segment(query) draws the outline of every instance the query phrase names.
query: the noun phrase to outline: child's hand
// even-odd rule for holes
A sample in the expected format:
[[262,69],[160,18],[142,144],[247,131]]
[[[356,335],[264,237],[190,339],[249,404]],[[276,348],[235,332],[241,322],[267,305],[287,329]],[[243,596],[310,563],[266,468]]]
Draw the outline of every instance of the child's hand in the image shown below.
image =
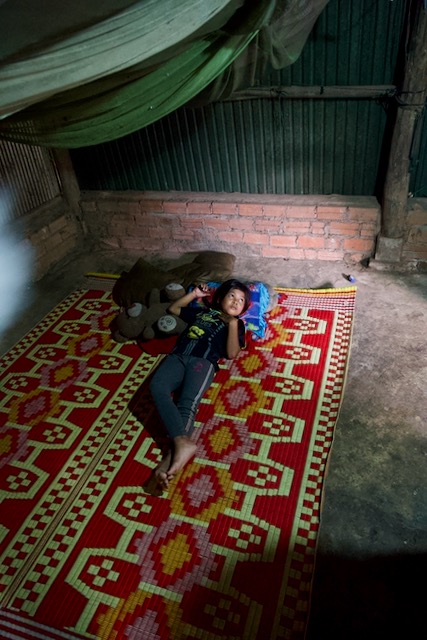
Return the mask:
[[238,322],[238,318],[234,316],[229,315],[223,312],[222,312],[220,317],[223,322],[228,325],[237,324]]
[[194,291],[196,295],[196,297],[205,297],[209,295],[209,287],[205,284],[199,284],[195,286]]

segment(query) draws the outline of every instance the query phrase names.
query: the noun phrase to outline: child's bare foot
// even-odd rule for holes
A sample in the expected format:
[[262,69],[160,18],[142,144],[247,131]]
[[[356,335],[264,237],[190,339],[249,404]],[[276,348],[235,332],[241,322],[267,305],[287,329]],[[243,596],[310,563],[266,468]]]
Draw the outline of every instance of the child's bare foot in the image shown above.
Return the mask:
[[169,451],[158,466],[157,466],[144,486],[144,490],[151,495],[157,497],[161,496],[164,490],[167,490],[169,486],[169,481],[167,476],[167,472],[171,463],[171,451]]
[[169,486],[168,471],[171,465],[172,455],[171,451],[169,451],[158,466],[156,468],[154,472],[154,476],[160,489],[162,490],[168,489]]
[[179,436],[174,439],[174,450],[172,463],[166,473],[167,479],[168,482],[172,480],[175,474],[183,468],[195,454],[197,446],[191,439],[186,436]]

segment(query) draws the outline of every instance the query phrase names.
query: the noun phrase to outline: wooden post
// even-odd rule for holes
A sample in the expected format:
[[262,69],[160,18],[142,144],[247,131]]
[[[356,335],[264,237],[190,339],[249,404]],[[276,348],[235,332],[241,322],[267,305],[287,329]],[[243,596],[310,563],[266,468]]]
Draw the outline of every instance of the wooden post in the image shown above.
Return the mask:
[[418,14],[415,18],[413,35],[410,41],[402,89],[399,99],[396,121],[394,127],[383,196],[383,224],[381,236],[392,239],[402,239],[404,234],[410,174],[409,173],[410,152],[416,123],[423,111],[427,95],[427,9],[423,0],[419,0],[418,7]]
[[75,216],[77,221],[82,229],[85,234],[86,232],[86,226],[82,218],[80,206],[80,190],[79,186],[69,152],[67,149],[59,148],[55,148],[51,150],[53,155],[53,156],[58,173],[60,177],[62,194],[71,211]]
[[60,148],[55,148],[51,150],[53,155],[57,171],[60,177],[62,193],[74,214],[79,213],[80,190],[68,150]]

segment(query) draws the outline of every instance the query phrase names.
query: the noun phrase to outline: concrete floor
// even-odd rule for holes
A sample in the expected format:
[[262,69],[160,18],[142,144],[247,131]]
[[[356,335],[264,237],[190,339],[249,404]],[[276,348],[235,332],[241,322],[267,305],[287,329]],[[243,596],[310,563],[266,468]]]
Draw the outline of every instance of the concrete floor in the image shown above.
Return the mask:
[[[427,493],[426,489],[427,449],[427,349],[426,338],[427,316],[427,274],[398,274],[371,268],[353,267],[351,273],[356,277],[358,288],[352,350],[344,399],[337,426],[325,491],[310,620],[307,640],[334,639],[400,638],[410,639],[424,636],[425,577],[427,573]],[[88,253],[74,256],[68,263],[56,267],[48,276],[28,289],[32,301],[19,320],[0,340],[0,353],[4,353],[56,304],[74,289],[84,285],[85,271],[120,272],[131,267],[138,256]],[[233,275],[265,281],[269,284],[301,288],[340,287],[348,285],[342,274],[349,273],[349,268],[341,262],[308,262],[250,258],[237,260]],[[177,266],[178,262],[149,258],[150,262],[162,267]]]

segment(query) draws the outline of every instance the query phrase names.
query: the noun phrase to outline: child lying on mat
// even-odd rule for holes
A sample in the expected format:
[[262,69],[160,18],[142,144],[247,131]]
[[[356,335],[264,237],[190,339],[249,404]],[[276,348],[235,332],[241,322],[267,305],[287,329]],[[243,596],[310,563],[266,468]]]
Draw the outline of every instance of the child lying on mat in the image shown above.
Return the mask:
[[[192,437],[196,412],[203,395],[211,384],[218,367],[218,362],[220,358],[234,359],[245,344],[245,326],[239,316],[247,310],[251,301],[249,288],[234,278],[223,283],[214,293],[211,306],[202,308],[187,306],[197,298],[203,298],[209,294],[207,285],[199,285],[169,306],[168,311],[181,317],[188,325],[171,353],[165,358],[152,378],[150,389],[158,411],[172,442],[170,451],[154,472],[159,490],[167,489],[175,474],[181,470],[194,455],[197,447]],[[174,392],[178,394],[175,398],[171,397]]]

